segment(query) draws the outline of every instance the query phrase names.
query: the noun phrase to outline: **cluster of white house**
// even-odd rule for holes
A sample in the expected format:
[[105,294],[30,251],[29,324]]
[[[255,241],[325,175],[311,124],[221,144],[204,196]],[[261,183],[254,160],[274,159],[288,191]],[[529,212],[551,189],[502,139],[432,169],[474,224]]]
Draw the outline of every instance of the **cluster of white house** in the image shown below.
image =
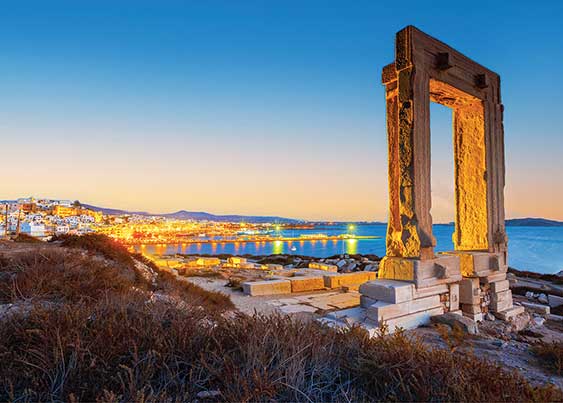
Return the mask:
[[70,233],[79,234],[89,233],[94,231],[93,227],[97,220],[95,213],[86,209],[74,207],[72,202],[68,200],[59,200],[37,199],[31,197],[8,201],[4,201],[0,203],[0,237],[9,234],[21,233],[41,238]]

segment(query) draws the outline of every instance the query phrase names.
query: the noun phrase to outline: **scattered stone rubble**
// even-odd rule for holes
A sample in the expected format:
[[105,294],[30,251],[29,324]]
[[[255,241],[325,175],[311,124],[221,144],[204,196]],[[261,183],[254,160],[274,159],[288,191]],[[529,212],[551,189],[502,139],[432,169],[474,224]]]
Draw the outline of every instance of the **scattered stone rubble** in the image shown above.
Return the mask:
[[[275,255],[263,257],[252,257],[230,256],[225,259],[220,259],[216,257],[184,256],[177,255],[173,257],[163,257],[156,260],[160,267],[179,275],[197,276],[198,270],[214,271],[219,274],[238,274],[247,280],[242,282],[242,288],[245,295],[258,296],[299,293],[346,288],[350,290],[357,290],[362,283],[376,279],[379,264],[377,256],[343,255],[326,258],[296,257],[291,255]],[[269,261],[277,261],[286,263],[269,263]]]

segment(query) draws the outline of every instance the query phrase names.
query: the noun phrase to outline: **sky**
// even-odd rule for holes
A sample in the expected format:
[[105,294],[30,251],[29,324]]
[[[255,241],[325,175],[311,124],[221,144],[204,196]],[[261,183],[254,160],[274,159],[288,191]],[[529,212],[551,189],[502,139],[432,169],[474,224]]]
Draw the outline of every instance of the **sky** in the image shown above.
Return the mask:
[[[392,2],[328,0],[206,1],[1,1],[0,5],[0,129],[2,133],[2,199],[33,196],[78,200],[95,205],[160,213],[182,209],[218,213],[274,215],[315,220],[387,220],[387,160],[384,89],[380,82],[380,69],[394,59],[394,34],[407,25],[414,25],[501,75],[505,109],[506,179],[505,199],[508,217],[538,216],[563,220],[563,136],[561,95],[563,91],[563,2],[496,2],[489,4],[458,2]],[[438,104],[431,108],[433,216],[435,222],[452,221],[454,212],[451,112]]]

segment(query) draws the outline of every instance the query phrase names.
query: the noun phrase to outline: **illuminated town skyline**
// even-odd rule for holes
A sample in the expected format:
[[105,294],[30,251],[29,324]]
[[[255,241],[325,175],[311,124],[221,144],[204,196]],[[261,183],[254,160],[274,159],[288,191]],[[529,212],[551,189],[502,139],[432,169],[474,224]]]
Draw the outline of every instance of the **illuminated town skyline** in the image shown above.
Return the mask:
[[[438,37],[501,75],[505,118],[507,176],[506,217],[541,217],[562,220],[563,130],[559,122],[561,82],[555,60],[563,56],[560,3],[542,2],[531,8],[528,3],[496,4],[495,18],[472,24],[482,11],[453,3],[437,12],[426,6],[364,2],[291,2],[262,4],[255,2],[166,2],[99,2],[89,5],[61,1],[5,5],[0,20],[0,31],[6,43],[0,55],[3,90],[0,107],[4,143],[2,200],[34,195],[58,199],[71,199],[109,208],[166,213],[184,209],[218,214],[271,215],[314,220],[387,221],[387,155],[384,90],[380,83],[380,69],[392,60],[394,32],[411,23]],[[433,219],[435,223],[453,220],[450,117],[442,107],[433,107]],[[388,19],[401,6],[404,19]]]

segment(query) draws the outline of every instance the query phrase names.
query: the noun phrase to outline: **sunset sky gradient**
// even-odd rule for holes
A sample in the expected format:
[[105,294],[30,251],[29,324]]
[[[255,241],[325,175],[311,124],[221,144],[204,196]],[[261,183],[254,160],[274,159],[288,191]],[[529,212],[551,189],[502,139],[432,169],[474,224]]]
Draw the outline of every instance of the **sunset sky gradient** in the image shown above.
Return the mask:
[[[387,168],[384,91],[379,79],[381,68],[393,60],[395,33],[409,23],[440,39],[501,75],[505,120],[507,176],[506,199],[507,217],[539,216],[563,220],[563,78],[563,2],[499,2],[495,5],[459,2],[435,2],[315,1],[133,1],[23,1],[2,3],[0,15],[0,111],[3,177],[0,200],[30,195],[78,200],[108,207],[161,212],[183,209],[218,213],[278,215],[306,219],[349,220],[387,220]],[[453,177],[450,113],[441,106],[432,106],[433,161],[433,219],[435,223],[453,220]]]

